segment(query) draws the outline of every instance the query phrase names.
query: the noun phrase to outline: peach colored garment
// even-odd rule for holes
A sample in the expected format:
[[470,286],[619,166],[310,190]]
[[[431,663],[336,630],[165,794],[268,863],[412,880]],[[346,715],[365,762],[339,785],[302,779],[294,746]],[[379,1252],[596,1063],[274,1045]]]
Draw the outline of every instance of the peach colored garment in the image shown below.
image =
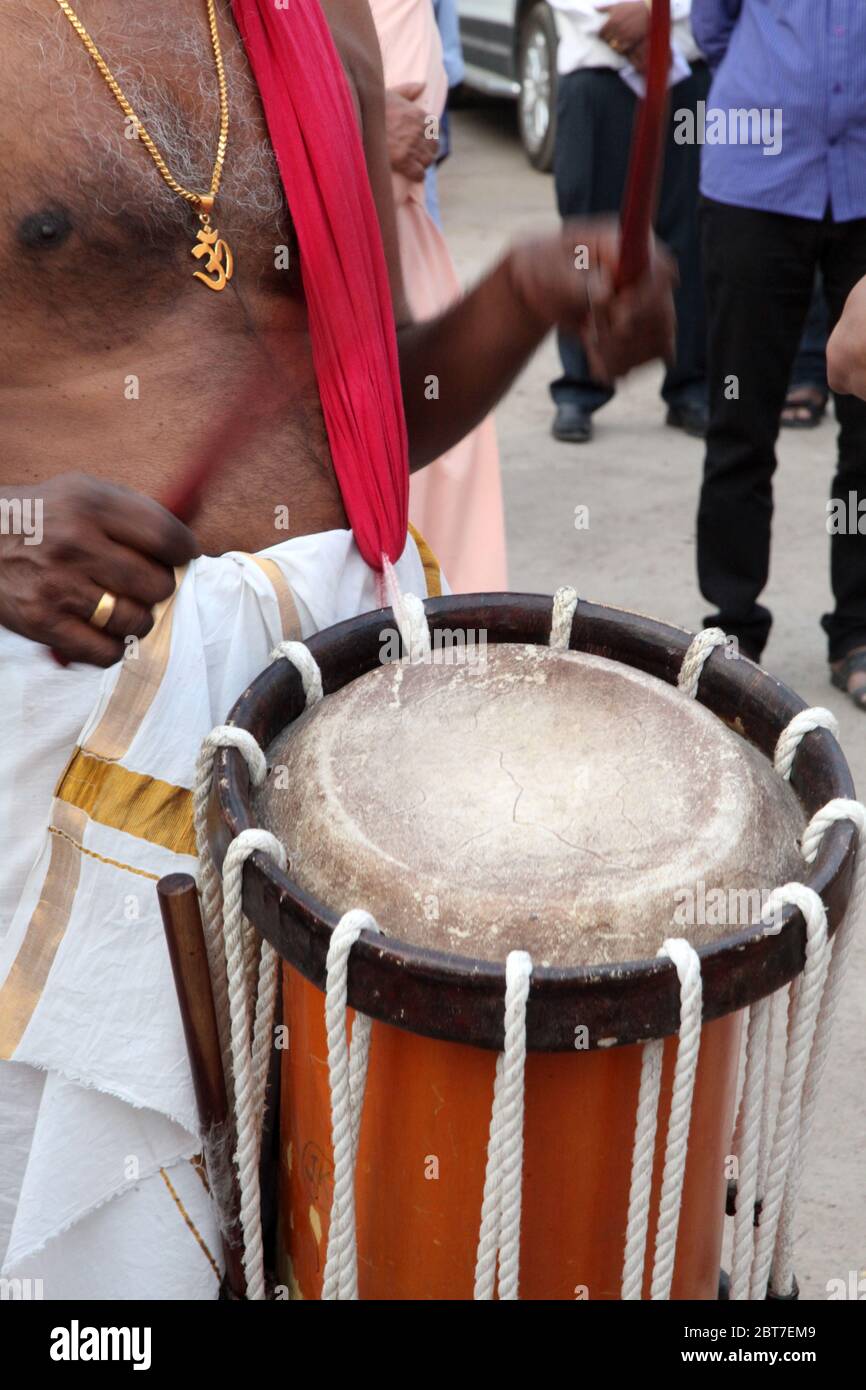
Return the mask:
[[[410,518],[435,553],[453,590],[465,592],[506,589],[505,537],[498,450],[493,418],[489,416],[475,431],[435,462],[411,477]],[[418,103],[425,111],[439,114],[444,108],[448,88],[432,0],[369,0],[383,55],[386,88],[412,82],[426,83]],[[446,242],[425,209],[424,183],[414,183],[395,171],[392,175],[403,274],[409,306],[416,319],[430,318],[443,311],[461,292]],[[428,408],[448,410],[447,400],[442,396]]]

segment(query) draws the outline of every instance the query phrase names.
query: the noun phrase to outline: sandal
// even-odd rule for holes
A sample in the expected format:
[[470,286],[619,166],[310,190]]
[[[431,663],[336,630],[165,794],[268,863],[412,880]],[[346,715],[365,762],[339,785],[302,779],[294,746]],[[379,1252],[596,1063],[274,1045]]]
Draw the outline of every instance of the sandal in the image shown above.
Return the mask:
[[835,666],[831,666],[831,683],[834,687],[843,691],[848,695],[857,708],[866,712],[866,681],[853,690],[849,688],[849,681],[852,675],[859,674],[866,676],[866,646],[851,652]]
[[787,394],[780,421],[783,427],[795,429],[813,429],[819,425],[826,411],[828,400],[828,394],[822,387],[804,385],[791,387]]

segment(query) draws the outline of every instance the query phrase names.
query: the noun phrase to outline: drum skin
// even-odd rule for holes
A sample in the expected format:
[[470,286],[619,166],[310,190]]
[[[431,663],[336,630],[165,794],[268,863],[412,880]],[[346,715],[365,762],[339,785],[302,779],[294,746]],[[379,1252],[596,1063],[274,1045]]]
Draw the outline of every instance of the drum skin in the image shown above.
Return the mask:
[[[494,1052],[424,1038],[375,1021],[357,1164],[356,1197],[360,1299],[382,1300],[471,1300],[495,1066]],[[642,1047],[629,1046],[571,1053],[531,1053],[527,1055],[524,1165],[519,1297],[532,1300],[619,1299]],[[293,1298],[319,1299],[326,1253],[333,1170],[325,1025],[322,993],[288,966],[283,967],[283,1017],[291,1021],[289,1044],[282,1054],[280,1151],[280,1221],[277,1275]],[[734,1013],[703,1026],[672,1292],[673,1299],[715,1300],[718,1296],[728,1157],[733,1126],[741,1016]],[[644,1298],[649,1297],[649,1280],[676,1042],[669,1038],[665,1050]]]

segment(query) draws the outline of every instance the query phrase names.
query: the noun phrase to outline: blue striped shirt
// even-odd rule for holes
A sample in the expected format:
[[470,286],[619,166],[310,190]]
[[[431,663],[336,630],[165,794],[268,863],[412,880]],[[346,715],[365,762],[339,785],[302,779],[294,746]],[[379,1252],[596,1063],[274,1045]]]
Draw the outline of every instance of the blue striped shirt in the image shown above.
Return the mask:
[[[866,216],[866,0],[692,0],[692,24],[695,37],[715,73],[707,105],[702,155],[701,192],[720,202],[819,220],[829,208],[837,222]],[[763,128],[760,118],[745,122],[746,112],[762,112]]]

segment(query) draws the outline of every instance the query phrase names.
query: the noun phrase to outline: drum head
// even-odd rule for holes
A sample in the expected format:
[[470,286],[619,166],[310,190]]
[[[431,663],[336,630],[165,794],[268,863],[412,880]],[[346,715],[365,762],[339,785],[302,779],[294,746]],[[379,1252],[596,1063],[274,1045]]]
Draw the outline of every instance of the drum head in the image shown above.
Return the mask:
[[291,725],[268,749],[269,777],[257,798],[256,817],[286,843],[290,878],[337,913],[359,906],[372,912],[387,937],[481,960],[500,961],[514,948],[528,949],[537,965],[599,965],[651,958],[668,936],[683,936],[698,945],[731,935],[757,919],[770,890],[803,872],[797,840],[806,819],[797,798],[766,758],[704,706],[646,672],[587,653],[509,643],[450,655],[453,664],[382,665],[346,685]]

